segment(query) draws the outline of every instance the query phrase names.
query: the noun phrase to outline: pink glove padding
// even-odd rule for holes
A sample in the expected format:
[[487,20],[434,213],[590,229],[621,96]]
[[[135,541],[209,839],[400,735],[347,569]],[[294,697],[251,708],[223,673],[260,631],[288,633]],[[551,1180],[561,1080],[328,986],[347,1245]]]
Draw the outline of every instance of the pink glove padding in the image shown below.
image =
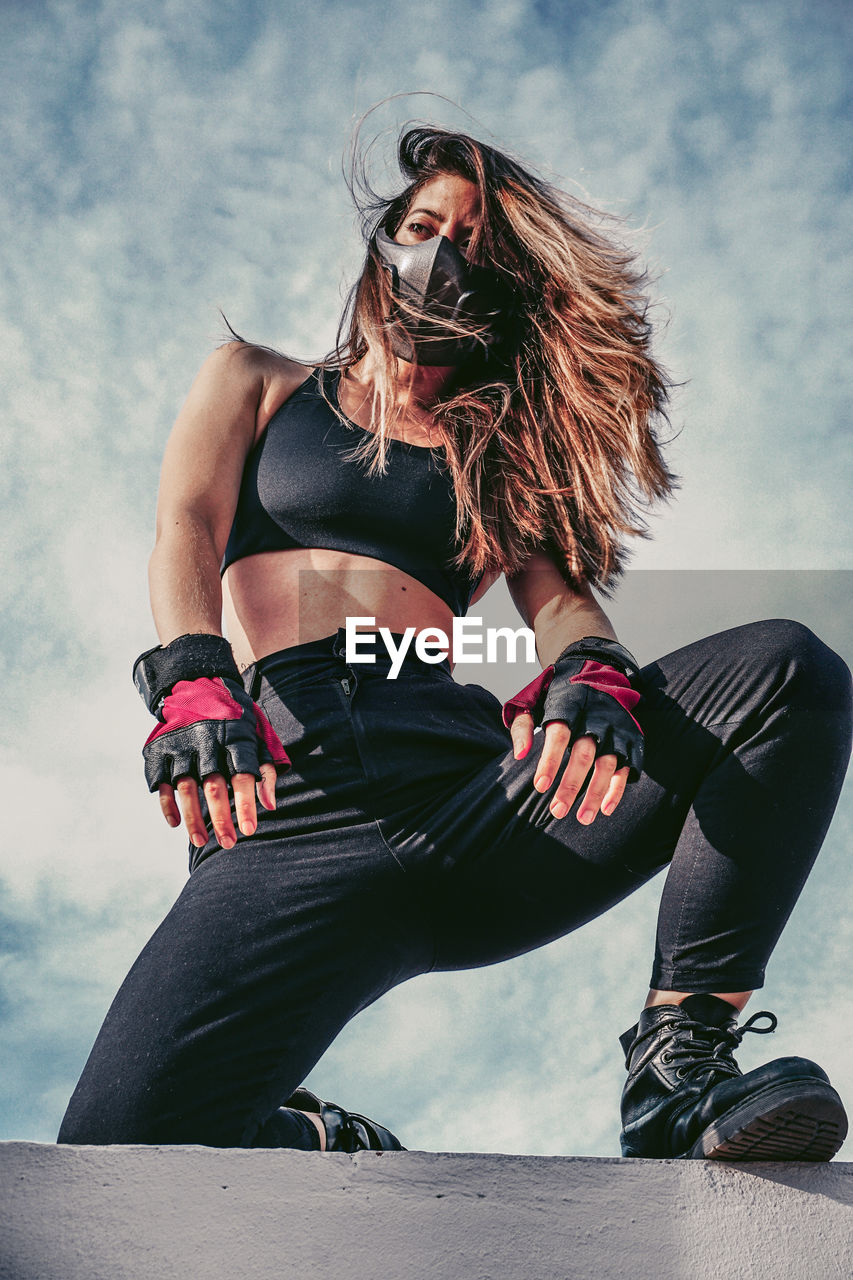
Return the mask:
[[[632,713],[640,699],[640,693],[633,688],[625,675],[606,665],[592,660],[586,660],[578,673],[570,677],[570,683],[583,684],[613,697],[631,717],[638,729],[642,730]],[[552,663],[503,706],[502,716],[505,727],[510,728],[515,716],[521,712],[530,712],[537,724],[543,708],[546,694],[555,674],[555,667]]]
[[278,736],[264,713],[237,682],[225,677],[178,681],[164,700],[159,713],[161,722],[147,738],[143,751],[147,784],[152,792],[160,785],[188,775],[200,781],[214,772],[228,777],[243,772],[260,778],[259,764],[270,762],[279,767],[289,767],[291,762]]

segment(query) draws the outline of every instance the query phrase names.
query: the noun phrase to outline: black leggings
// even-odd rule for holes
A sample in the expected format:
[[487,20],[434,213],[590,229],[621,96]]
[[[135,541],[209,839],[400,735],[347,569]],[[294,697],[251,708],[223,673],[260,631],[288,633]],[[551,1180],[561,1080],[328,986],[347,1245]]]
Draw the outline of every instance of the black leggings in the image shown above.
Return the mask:
[[666,865],[651,986],[690,992],[734,992],[761,987],[768,959],[814,861],[832,816],[851,747],[851,680],[844,662],[798,622],[768,621],[736,628],[688,646],[643,669],[639,717],[645,729],[646,769],[612,815],[583,827],[572,813],[558,821],[531,784],[543,734],[523,761],[515,761],[496,697],[478,685],[458,685],[445,664],[427,665],[410,655],[396,681],[385,679],[390,662],[379,644],[376,665],[346,666],[342,633],[272,654],[245,676],[292,757],[293,768],[278,778],[276,811],[261,811],[257,833],[225,852],[213,841],[193,855],[190,880],[126,978],[105,1020],[62,1125],[59,1141],[84,1143],[198,1143],[217,1146],[296,1146],[278,1110],[351,1017],[392,987],[419,973],[492,964],[537,947],[596,917]]

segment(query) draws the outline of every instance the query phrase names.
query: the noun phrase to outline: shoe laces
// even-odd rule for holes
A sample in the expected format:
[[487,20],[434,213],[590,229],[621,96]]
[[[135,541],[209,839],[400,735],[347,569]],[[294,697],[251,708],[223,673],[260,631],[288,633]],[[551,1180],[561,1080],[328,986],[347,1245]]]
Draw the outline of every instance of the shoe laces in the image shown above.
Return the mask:
[[[769,1034],[776,1030],[778,1023],[776,1016],[769,1011],[757,1011],[740,1028],[718,1027],[686,1017],[656,1027],[657,1031],[669,1030],[666,1046],[660,1052],[661,1061],[676,1063],[675,1074],[682,1079],[712,1071],[721,1075],[738,1076],[742,1074],[732,1055],[746,1033]],[[761,1019],[770,1019],[767,1026],[754,1025]],[[688,1031],[693,1033],[689,1039],[682,1034]]]

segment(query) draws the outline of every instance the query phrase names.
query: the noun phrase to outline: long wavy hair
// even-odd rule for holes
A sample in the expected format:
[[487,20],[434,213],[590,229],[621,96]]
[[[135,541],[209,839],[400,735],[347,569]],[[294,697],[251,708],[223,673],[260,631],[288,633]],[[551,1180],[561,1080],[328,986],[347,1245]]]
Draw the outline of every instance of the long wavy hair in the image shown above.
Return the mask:
[[355,451],[380,470],[386,466],[387,440],[395,420],[393,387],[396,365],[390,338],[391,284],[372,241],[379,225],[394,235],[422,185],[438,175],[456,174],[477,186],[482,221],[465,253],[469,260],[495,269],[512,284],[512,320],[498,349],[465,364],[429,408],[452,476],[458,506],[456,565],[474,576],[491,569],[513,576],[533,549],[546,548],[571,586],[590,581],[607,595],[624,567],[626,536],[648,536],[644,510],[670,494],[677,482],[662,458],[656,429],[665,421],[670,381],[652,356],[646,273],[613,231],[618,220],[593,209],[533,174],[508,155],[465,134],[420,125],[403,130],[397,152],[405,189],[389,199],[375,193],[354,160],[349,182],[360,213],[368,255],[342,315],[335,350],[322,364],[345,372],[371,351],[374,372],[373,429]]

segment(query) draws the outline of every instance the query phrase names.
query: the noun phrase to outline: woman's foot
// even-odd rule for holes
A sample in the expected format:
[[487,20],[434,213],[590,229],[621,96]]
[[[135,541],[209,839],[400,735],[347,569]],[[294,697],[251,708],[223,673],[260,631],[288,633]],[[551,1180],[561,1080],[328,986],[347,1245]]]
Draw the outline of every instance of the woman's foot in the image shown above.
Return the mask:
[[350,1113],[333,1103],[326,1103],[304,1088],[300,1088],[286,1101],[285,1106],[302,1112],[320,1130],[321,1150],[351,1153],[363,1150],[405,1150],[394,1134],[382,1126],[357,1113]]
[[[847,1119],[841,1099],[818,1064],[798,1057],[780,1058],[743,1075],[731,1055],[746,1032],[769,1033],[777,1027],[775,1015],[765,1012],[755,1014],[738,1030],[736,1008],[714,995],[690,995],[680,1003],[644,1008],[638,1023],[620,1038],[629,1072],[622,1099],[622,1152],[624,1156],[654,1158],[713,1158],[731,1160],[830,1160],[847,1134]],[[753,1025],[760,1018],[771,1019],[766,1028]]]

